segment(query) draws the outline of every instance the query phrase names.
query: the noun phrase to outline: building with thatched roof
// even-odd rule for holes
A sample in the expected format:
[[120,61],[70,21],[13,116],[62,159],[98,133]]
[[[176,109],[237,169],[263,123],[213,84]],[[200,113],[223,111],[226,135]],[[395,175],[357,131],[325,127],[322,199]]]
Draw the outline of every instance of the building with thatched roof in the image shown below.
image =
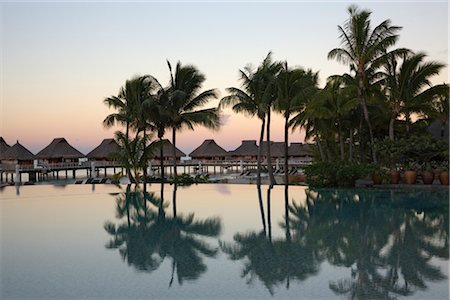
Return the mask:
[[[168,161],[172,161],[173,159],[173,145],[168,139],[164,139],[162,140],[163,154],[163,160]],[[156,146],[152,152],[154,160],[155,159],[160,160],[160,147]],[[178,161],[183,156],[186,154],[177,148],[176,149],[176,157]],[[160,141],[155,141],[151,144],[153,145],[159,142]]]
[[238,160],[255,160],[257,159],[258,151],[258,147],[256,143],[256,140],[243,140],[240,146],[234,150],[229,152],[228,154],[231,159]]
[[[284,142],[275,142],[271,141],[270,144],[271,157],[274,158],[284,158]],[[265,160],[266,159],[268,154],[267,149],[268,151],[267,145],[267,141],[265,141],[261,143],[262,149],[262,156]]]
[[217,144],[214,140],[210,139],[207,139],[198,147],[190,153],[190,155],[193,159],[204,160],[224,160],[228,156],[228,152]]
[[2,162],[5,163],[15,164],[26,165],[32,165],[35,158],[35,156],[32,152],[27,149],[17,141],[17,143],[12,146],[8,149],[2,154]]
[[115,140],[111,138],[107,139],[104,139],[99,145],[86,155],[90,160],[105,161],[109,161],[113,160],[112,156],[115,152],[119,151],[120,147],[119,146]]
[[6,141],[2,138],[4,137],[0,137],[0,161],[2,161],[4,153],[6,153],[7,150],[10,149],[10,145],[6,143]]
[[36,156],[37,159],[44,160],[50,163],[67,162],[78,162],[79,158],[85,157],[85,155],[80,152],[72,146],[63,138],[55,138],[50,144],[39,152]]
[[307,162],[312,160],[311,146],[309,144],[297,143],[291,143],[288,149],[288,154],[290,159],[298,160],[307,161]]

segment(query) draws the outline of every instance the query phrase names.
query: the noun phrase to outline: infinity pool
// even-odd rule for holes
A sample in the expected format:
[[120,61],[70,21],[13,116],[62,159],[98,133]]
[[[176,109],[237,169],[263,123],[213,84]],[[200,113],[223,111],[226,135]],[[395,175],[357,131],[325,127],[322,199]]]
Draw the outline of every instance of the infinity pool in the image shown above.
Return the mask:
[[84,185],[7,187],[0,189],[1,243],[0,277],[1,281],[0,299],[156,299],[167,298],[190,299],[369,299],[449,299],[448,269],[449,235],[448,188],[395,189],[391,190],[371,189],[309,190],[304,187],[290,187],[287,195],[283,186],[277,186],[269,191],[265,185],[259,193],[254,185],[203,184],[176,188],[171,185],[152,184],[144,194],[142,186]]

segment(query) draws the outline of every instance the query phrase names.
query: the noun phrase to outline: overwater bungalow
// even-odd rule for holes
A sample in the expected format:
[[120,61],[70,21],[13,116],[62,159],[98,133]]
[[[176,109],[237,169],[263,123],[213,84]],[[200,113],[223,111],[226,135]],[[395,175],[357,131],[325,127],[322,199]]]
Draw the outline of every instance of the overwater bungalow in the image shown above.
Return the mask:
[[229,152],[228,154],[230,159],[235,160],[253,160],[253,161],[257,159],[258,151],[258,147],[256,143],[256,140],[243,140],[240,146],[234,150]]
[[74,162],[78,162],[80,158],[84,158],[86,156],[72,146],[63,138],[55,138],[49,145],[36,154],[36,158],[44,161],[48,163]]
[[4,152],[5,154],[6,152],[10,147],[10,145],[6,143],[6,141],[2,138],[4,137],[0,137],[0,162],[2,162]]
[[190,153],[190,157],[192,157],[192,159],[203,160],[225,160],[228,155],[228,152],[217,144],[213,139],[207,139],[198,147]]
[[296,160],[305,161],[303,162],[308,162],[312,161],[312,157],[310,145],[309,144],[297,143],[291,143],[288,149],[288,155],[289,159]]
[[112,157],[113,153],[117,152],[120,148],[116,141],[114,139],[110,138],[108,139],[104,139],[99,145],[86,155],[86,156],[89,160],[102,161],[112,161],[113,159]]
[[27,149],[17,141],[13,146],[9,147],[4,153],[2,151],[2,163],[9,164],[29,165],[33,165],[34,160],[35,156],[32,152]]
[[[270,144],[271,157],[275,159],[284,159],[284,142],[275,142],[271,141]],[[267,141],[263,141],[261,145],[262,145],[262,155],[263,159],[267,159]]]
[[[163,160],[166,161],[173,161],[173,145],[168,139],[164,139],[162,140],[163,146]],[[160,148],[156,146],[152,153],[153,154],[153,158],[159,161],[160,159]],[[186,154],[177,148],[176,149],[176,158],[178,162],[180,160],[182,156],[186,156],[184,155]],[[157,143],[159,141],[155,141],[151,144]]]

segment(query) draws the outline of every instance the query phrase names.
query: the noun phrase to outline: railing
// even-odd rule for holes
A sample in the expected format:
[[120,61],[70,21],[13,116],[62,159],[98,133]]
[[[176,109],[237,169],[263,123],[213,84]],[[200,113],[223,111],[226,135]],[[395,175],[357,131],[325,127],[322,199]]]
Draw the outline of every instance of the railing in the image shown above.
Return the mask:
[[[19,165],[19,171],[24,172],[28,171],[51,170],[80,169],[92,168],[92,162],[96,168],[113,167],[122,167],[119,162],[113,161],[86,161],[84,162],[69,162],[53,163],[39,162],[37,166],[31,165]],[[181,167],[184,166],[196,166],[200,165],[205,166],[221,166],[226,167],[243,165],[244,166],[256,166],[257,162],[256,160],[198,160],[193,160],[177,161],[177,165]],[[293,160],[291,159],[287,161],[289,165],[306,165],[311,163],[311,159],[297,159]],[[0,163],[0,170],[10,172],[16,170],[16,164]],[[284,159],[278,159],[278,161],[274,160],[272,162],[273,165],[279,164],[281,167],[284,163]],[[160,167],[160,162],[152,159],[151,164],[154,167]],[[165,167],[174,165],[172,160],[162,162]],[[267,165],[267,160],[262,160],[261,165]]]

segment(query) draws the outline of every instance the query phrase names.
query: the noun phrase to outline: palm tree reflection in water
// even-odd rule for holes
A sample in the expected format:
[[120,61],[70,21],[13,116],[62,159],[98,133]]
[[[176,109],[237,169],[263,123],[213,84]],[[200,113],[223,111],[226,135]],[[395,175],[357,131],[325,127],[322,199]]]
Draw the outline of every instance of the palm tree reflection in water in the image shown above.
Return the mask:
[[338,295],[347,295],[352,299],[392,299],[397,295],[406,296],[411,295],[417,290],[427,290],[427,282],[443,280],[445,277],[440,268],[432,264],[431,258],[448,259],[449,252],[448,239],[448,191],[437,192],[423,191],[406,192],[402,191],[332,190],[322,190],[320,191],[307,191],[307,202],[304,207],[293,203],[290,208],[292,218],[290,222],[294,233],[294,240],[303,239],[314,251],[314,256],[320,261],[327,260],[331,265],[349,267],[351,271],[351,278],[329,282],[329,288]]
[[[274,288],[280,284],[284,284],[288,290],[292,279],[302,281],[317,273],[319,269],[319,265],[312,248],[301,240],[292,241],[290,230],[287,191],[285,193],[285,221],[282,225],[285,231],[285,238],[272,239],[271,204],[271,196],[272,188],[269,187],[267,191],[267,224],[268,228],[267,233],[263,226],[263,230],[259,232],[238,233],[234,235],[234,243],[220,242],[222,251],[227,254],[231,260],[245,260],[244,266],[241,277],[246,278],[248,284],[252,284],[255,279],[259,279],[267,289],[271,295],[274,295]],[[261,197],[261,193],[258,193],[258,197]],[[263,202],[260,198],[259,203]]]
[[[171,259],[172,272],[168,287],[172,285],[175,275],[180,285],[186,280],[196,280],[205,272],[207,268],[203,261],[203,257],[215,257],[219,249],[208,244],[203,239],[207,237],[212,238],[218,237],[221,231],[221,223],[219,218],[209,218],[203,221],[194,220],[194,215],[166,217],[164,200],[153,193],[142,193],[137,186],[128,185],[125,192],[118,195],[116,199],[117,203],[116,217],[121,220],[126,214],[128,222],[117,225],[109,221],[104,224],[104,228],[112,237],[105,247],[109,249],[118,249],[123,260],[140,271],[151,272],[158,269],[165,258]],[[147,208],[147,202],[157,209]]]

